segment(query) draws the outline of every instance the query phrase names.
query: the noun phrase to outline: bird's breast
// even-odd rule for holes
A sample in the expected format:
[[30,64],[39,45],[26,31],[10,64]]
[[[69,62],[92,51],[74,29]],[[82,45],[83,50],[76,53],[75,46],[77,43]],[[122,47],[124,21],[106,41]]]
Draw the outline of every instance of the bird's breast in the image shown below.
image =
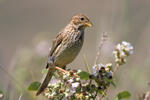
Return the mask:
[[67,40],[62,43],[58,48],[60,51],[58,52],[56,57],[55,58],[55,64],[60,67],[62,67],[72,62],[76,57],[80,51],[82,47],[84,39],[84,32],[79,32],[81,33],[76,33],[74,36],[73,34],[69,36]]

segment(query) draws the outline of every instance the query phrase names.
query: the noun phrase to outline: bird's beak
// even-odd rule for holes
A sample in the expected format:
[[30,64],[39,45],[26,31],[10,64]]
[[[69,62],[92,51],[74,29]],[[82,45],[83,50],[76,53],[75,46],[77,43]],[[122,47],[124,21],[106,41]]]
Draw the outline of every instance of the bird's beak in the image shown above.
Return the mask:
[[92,25],[93,24],[89,21],[90,22],[86,22],[85,24],[87,27],[91,27]]

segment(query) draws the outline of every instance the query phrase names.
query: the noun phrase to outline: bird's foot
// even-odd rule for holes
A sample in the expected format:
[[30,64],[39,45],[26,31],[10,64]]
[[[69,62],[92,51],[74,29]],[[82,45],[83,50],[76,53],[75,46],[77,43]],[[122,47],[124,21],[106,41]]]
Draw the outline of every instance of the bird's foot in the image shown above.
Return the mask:
[[63,72],[71,75],[75,77],[80,77],[72,72],[74,71],[68,71],[56,66],[55,65],[55,69],[61,71],[59,72]]

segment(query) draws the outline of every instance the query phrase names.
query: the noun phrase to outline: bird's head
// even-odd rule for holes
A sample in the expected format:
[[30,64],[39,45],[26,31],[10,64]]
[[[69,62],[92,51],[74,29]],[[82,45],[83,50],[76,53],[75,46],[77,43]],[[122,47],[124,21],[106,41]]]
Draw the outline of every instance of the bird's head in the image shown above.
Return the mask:
[[91,27],[92,25],[91,21],[84,15],[83,14],[80,14],[73,16],[70,22],[70,24],[72,24],[75,28],[80,29],[85,29],[87,27]]

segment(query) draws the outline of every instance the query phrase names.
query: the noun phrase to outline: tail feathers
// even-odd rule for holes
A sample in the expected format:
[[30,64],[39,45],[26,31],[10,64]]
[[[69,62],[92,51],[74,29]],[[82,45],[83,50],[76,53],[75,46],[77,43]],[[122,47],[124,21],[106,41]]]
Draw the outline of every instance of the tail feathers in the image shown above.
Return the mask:
[[46,77],[41,85],[38,90],[36,94],[36,96],[37,96],[43,92],[48,85],[50,80],[51,80],[52,77],[55,71],[55,68],[53,67],[49,67],[48,72],[46,76]]

